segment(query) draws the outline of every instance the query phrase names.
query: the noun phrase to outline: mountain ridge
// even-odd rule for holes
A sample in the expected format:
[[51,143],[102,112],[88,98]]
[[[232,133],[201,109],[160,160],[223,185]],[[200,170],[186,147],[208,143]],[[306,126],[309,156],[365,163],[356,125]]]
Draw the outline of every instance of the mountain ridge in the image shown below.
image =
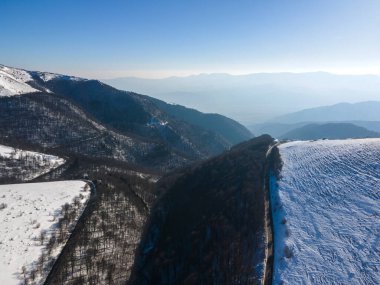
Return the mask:
[[301,140],[331,139],[338,139],[361,138],[376,138],[380,137],[380,133],[370,131],[362,127],[349,123],[321,123],[319,124],[315,123],[313,124],[308,124],[304,126],[294,129],[286,133],[279,137],[280,139]]
[[331,105],[312,108],[305,109],[295,112],[281,116],[269,121],[271,122],[292,123],[296,123],[312,121],[316,122],[337,121],[380,121],[380,101],[370,100],[354,103],[343,102]]
[[[91,80],[46,72],[29,71],[0,66],[2,73],[18,73],[22,75],[19,79],[21,83],[30,86],[33,90],[24,94],[19,92],[8,93],[0,97],[0,102],[2,130],[5,135],[3,141],[18,141],[40,147],[53,147],[50,142],[56,142],[60,146],[70,146],[72,130],[77,130],[75,141],[82,141],[85,145],[86,151],[90,151],[92,145],[84,142],[90,137],[100,136],[100,140],[94,143],[108,152],[106,157],[121,156],[123,161],[147,164],[154,162],[151,168],[163,168],[165,163],[176,167],[199,159],[203,159],[222,152],[236,143],[251,138],[252,134],[243,126],[224,116],[217,116],[217,122],[218,128],[206,127],[214,122],[215,114],[206,114],[180,106],[170,106],[164,102],[132,92],[120,91],[97,80]],[[36,129],[29,129],[13,117],[14,112],[29,118],[29,123],[34,122]],[[77,118],[73,121],[83,122],[82,126],[66,125],[71,119],[66,118],[66,113]],[[94,124],[103,128],[102,135],[91,135]],[[125,150],[130,149],[124,144],[128,144],[141,153],[129,156]],[[82,117],[91,118],[93,126],[88,128]],[[42,136],[38,132],[50,126],[52,128]],[[60,112],[55,115],[63,118],[61,123],[52,117],[55,112]],[[62,104],[69,107],[65,111],[57,104]],[[188,112],[191,116],[180,116],[183,112]],[[194,124],[202,118],[204,124]],[[61,130],[62,135],[56,137],[57,130]],[[0,79],[0,87],[5,84]],[[21,127],[20,131],[17,135],[17,127]],[[98,148],[97,153],[105,153]],[[164,156],[163,163],[158,163]],[[81,152],[79,147],[75,153]],[[229,128],[229,132],[224,131]],[[80,134],[81,130],[85,132]]]
[[155,79],[127,78],[103,80],[104,82],[123,90],[132,90],[142,94],[146,94],[165,101],[179,104],[205,112],[224,114],[246,125],[268,121],[275,117],[302,109],[334,104],[344,101],[350,102],[377,100],[380,89],[380,75],[342,75],[323,72],[293,73],[282,72],[284,73],[257,73],[245,75],[211,74],[182,77]]

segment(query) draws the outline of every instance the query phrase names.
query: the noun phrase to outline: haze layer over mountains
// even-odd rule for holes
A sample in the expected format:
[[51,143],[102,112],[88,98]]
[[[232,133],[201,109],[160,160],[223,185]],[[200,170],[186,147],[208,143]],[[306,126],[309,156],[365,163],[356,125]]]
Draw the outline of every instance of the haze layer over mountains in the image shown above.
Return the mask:
[[[379,100],[380,90],[380,77],[373,75],[338,75],[322,72],[314,72],[310,73],[261,73],[245,75],[211,74],[203,74],[186,77],[173,77],[162,79],[146,79],[127,77],[103,81],[122,90],[131,90],[158,98],[168,102],[179,104],[206,112],[219,113],[233,118],[246,125],[250,125],[267,121],[279,116],[304,109],[336,104],[344,102],[351,103]],[[335,121],[331,117],[329,121]]]

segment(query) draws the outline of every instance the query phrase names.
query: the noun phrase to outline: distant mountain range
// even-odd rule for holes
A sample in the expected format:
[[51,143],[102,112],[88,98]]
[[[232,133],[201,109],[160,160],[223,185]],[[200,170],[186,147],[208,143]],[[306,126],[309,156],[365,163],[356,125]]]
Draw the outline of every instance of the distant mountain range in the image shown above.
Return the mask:
[[265,134],[269,134],[277,138],[299,139],[335,138],[379,137],[380,129],[380,102],[376,101],[369,101],[350,104],[351,103],[341,103],[329,106],[325,106],[303,110],[278,117],[265,123],[252,125],[248,128],[256,135]]
[[341,102],[373,101],[379,99],[380,89],[380,76],[366,75],[336,75],[323,72],[313,72],[309,73],[263,73],[244,75],[212,74],[203,74],[185,77],[174,77],[162,79],[122,78],[103,81],[121,90],[131,90],[142,94],[146,94],[167,101],[198,109],[205,112],[216,112],[231,117],[247,125],[261,123],[280,115],[308,108],[335,104]]
[[220,153],[237,143],[251,138],[252,134],[244,127],[235,121],[220,115],[203,113],[177,105],[169,105],[162,101],[131,92],[121,91],[98,81],[43,72],[28,71],[0,65],[0,123],[1,143],[54,152],[59,152],[65,156],[84,156],[113,159],[161,171],[182,165]]
[[270,121],[291,124],[302,122],[307,122],[346,121],[380,121],[380,101],[368,101],[366,102],[362,102],[350,104],[351,103],[341,103],[329,106],[325,106],[314,108],[307,109],[292,113],[281,116]]
[[374,132],[350,123],[328,123],[324,124],[308,124],[304,126],[294,129],[284,134],[279,137],[280,139],[301,140],[312,140],[324,138],[325,139],[337,139],[360,138],[376,138],[380,137],[380,133]]

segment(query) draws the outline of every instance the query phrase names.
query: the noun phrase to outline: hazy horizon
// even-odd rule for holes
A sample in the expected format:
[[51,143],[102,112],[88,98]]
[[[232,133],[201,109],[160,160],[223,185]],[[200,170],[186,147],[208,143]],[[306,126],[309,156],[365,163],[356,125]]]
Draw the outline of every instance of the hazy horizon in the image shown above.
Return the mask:
[[138,75],[125,76],[106,78],[92,78],[90,79],[102,80],[123,79],[123,78],[146,79],[150,80],[151,79],[155,79],[159,80],[163,79],[180,78],[194,77],[203,76],[224,75],[229,76],[235,76],[237,77],[242,76],[261,75],[266,74],[270,75],[283,74],[293,74],[297,75],[302,74],[324,74],[348,76],[369,76],[380,77],[380,74],[370,73],[346,73],[342,72],[342,73],[326,71],[322,70],[316,70],[314,71],[302,71],[298,72],[292,71],[275,71],[271,72],[267,71],[260,72],[260,71],[248,73],[234,73],[219,71],[221,72],[205,72],[193,73],[181,75],[169,75],[161,77],[138,76]]
[[242,73],[236,73],[225,71],[206,72],[184,73],[177,74],[171,73],[168,75],[160,77],[152,77],[140,75],[137,73],[134,75],[130,75],[110,77],[109,78],[100,76],[98,77],[92,77],[80,76],[73,73],[68,73],[51,70],[37,69],[29,69],[24,66],[11,65],[0,62],[0,65],[9,66],[7,67],[22,69],[31,71],[35,71],[53,73],[72,76],[80,77],[88,79],[101,80],[108,80],[129,78],[140,79],[155,79],[159,80],[163,79],[180,78],[203,76],[221,75],[234,76],[238,77],[239,76],[263,75],[268,74],[268,75],[285,74],[293,74],[297,75],[302,74],[324,74],[348,76],[369,76],[380,77],[380,74],[362,72],[364,73],[336,72],[329,71],[323,70],[299,71],[261,71]]
[[369,72],[356,70],[356,72],[349,70],[345,71],[341,70],[342,71],[316,70],[293,71],[291,70],[267,71],[257,71],[238,73],[240,72],[222,71],[198,71],[192,72],[186,71],[176,72],[166,71],[157,75],[156,73],[144,72],[123,72],[119,75],[109,76],[102,75],[94,76],[89,75],[89,76],[79,74],[74,71],[70,73],[56,69],[44,69],[28,68],[24,65],[13,65],[0,62],[0,64],[5,66],[28,70],[33,71],[37,71],[46,72],[79,77],[88,79],[101,80],[107,80],[128,78],[145,79],[158,79],[183,78],[200,76],[207,75],[217,75],[240,76],[244,76],[266,74],[305,74],[322,73],[333,75],[360,76],[371,76],[380,77],[380,69],[378,73],[371,73]]

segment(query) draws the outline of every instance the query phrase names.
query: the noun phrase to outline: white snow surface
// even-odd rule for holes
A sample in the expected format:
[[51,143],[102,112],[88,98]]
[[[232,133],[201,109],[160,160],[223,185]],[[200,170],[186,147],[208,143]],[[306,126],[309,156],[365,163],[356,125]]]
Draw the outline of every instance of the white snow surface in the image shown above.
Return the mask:
[[30,180],[48,172],[55,168],[56,168],[65,163],[65,160],[56,156],[31,151],[27,151],[11,147],[10,146],[0,145],[0,158],[2,157],[14,160],[21,160],[27,156],[32,157],[37,161],[39,168],[36,172],[28,173],[24,176],[26,176],[25,181]]
[[10,96],[34,92],[40,91],[30,86],[27,82],[28,82],[33,80],[31,76],[27,71],[20,69],[12,68],[0,65],[0,96]]
[[[37,239],[42,230],[46,230],[48,238],[55,226],[54,214],[66,203],[71,203],[73,199],[81,194],[85,197],[81,200],[83,206],[86,203],[90,195],[90,191],[85,191],[85,187],[86,183],[82,181],[60,181],[58,182],[32,183],[0,185],[0,204],[7,204],[6,208],[0,210],[0,219],[1,223],[0,232],[0,284],[5,284],[10,285],[23,283],[20,274],[22,266],[31,267],[33,263],[37,261],[42,252],[43,247]],[[55,257],[59,254],[59,250],[54,253]],[[37,284],[43,282],[43,280],[39,280]]]
[[[380,139],[363,139],[359,140],[348,140],[301,142],[293,142],[282,144],[279,148],[284,165],[281,174],[281,178],[276,185],[275,177],[271,176],[271,194],[275,245],[274,284],[311,284],[380,284]],[[289,258],[285,257],[285,247],[289,248],[288,254]]]

